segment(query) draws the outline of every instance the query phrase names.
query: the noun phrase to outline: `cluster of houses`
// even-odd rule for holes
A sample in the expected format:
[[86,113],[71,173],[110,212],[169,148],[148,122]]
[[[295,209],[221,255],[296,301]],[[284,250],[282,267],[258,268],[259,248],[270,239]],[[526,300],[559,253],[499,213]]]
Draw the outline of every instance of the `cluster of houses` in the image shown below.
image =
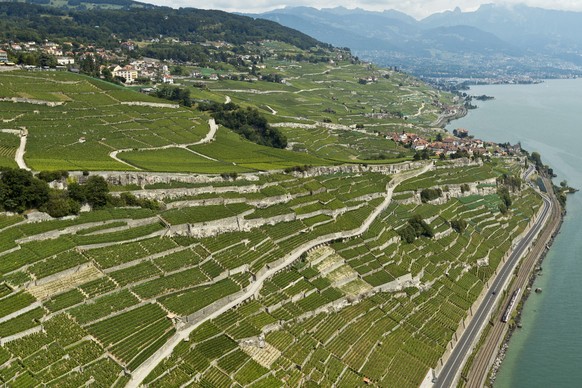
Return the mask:
[[449,156],[461,152],[465,152],[470,156],[505,156],[511,154],[519,153],[521,149],[520,145],[510,146],[503,147],[495,143],[487,142],[487,143],[468,135],[468,130],[464,129],[455,129],[455,136],[440,138],[434,141],[428,140],[417,134],[413,133],[407,133],[404,131],[401,133],[394,133],[388,136],[395,142],[408,147],[416,151],[429,150],[439,157],[440,155]]
[[[122,63],[126,60],[126,56],[121,52],[117,53],[112,51],[90,45],[77,45],[73,50],[73,44],[69,43],[59,44],[47,41],[43,43],[32,42],[6,43],[0,45],[0,64],[15,65],[10,61],[9,52],[16,56],[19,53],[43,53],[56,57],[57,68],[68,69],[75,70],[75,64],[88,58],[103,63]],[[169,74],[168,66],[159,60],[147,58],[132,62],[128,65],[121,65],[101,66],[102,71],[106,66],[111,72],[114,77],[119,77],[125,79],[127,83],[133,83],[139,78],[145,78],[170,84],[174,82],[173,77]],[[120,48],[131,51],[135,49],[136,44],[130,41],[120,43]],[[35,66],[24,66],[27,68],[32,68]],[[70,48],[69,52],[64,48]]]
[[134,61],[129,64],[124,66],[118,65],[114,65],[108,66],[111,72],[113,77],[119,77],[125,79],[125,83],[130,84],[135,82],[139,78],[157,81],[161,80],[161,82],[168,84],[174,84],[174,78],[170,75],[168,67],[166,64],[158,60],[150,58],[144,58],[139,60]]
[[63,50],[61,45],[51,42],[39,43],[32,41],[28,42],[20,43],[11,43],[4,45],[5,50],[0,49],[0,64],[14,64],[9,61],[7,50],[9,50],[14,53],[25,52],[35,52],[44,53],[56,57],[57,63],[60,66],[65,66],[74,64],[75,62],[72,52]]

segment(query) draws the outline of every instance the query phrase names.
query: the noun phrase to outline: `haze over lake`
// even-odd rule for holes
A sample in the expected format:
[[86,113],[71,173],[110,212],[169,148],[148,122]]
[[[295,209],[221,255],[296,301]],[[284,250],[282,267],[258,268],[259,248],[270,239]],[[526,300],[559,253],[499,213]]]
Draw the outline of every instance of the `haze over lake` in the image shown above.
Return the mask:
[[[582,385],[582,307],[582,192],[568,197],[567,216],[560,232],[543,263],[543,275],[537,279],[534,286],[543,288],[542,294],[532,293],[526,304],[522,320],[523,328],[516,331],[510,343],[510,347],[494,387],[573,387]],[[470,111],[468,116],[449,124],[448,131],[461,127],[469,129],[471,134],[484,140],[513,143],[520,141],[525,150],[541,152],[543,161],[551,166],[559,176],[553,180],[556,184],[565,178],[574,188],[582,188],[582,80],[551,80],[538,85],[477,86],[471,89],[470,94],[477,95],[484,94],[494,96],[495,100],[476,103],[480,109]]]

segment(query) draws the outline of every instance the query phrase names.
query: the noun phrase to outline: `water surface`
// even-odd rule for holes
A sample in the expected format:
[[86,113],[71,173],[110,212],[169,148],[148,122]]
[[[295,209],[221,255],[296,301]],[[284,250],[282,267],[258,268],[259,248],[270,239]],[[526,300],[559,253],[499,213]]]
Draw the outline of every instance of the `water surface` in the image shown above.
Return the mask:
[[[509,350],[494,387],[582,387],[582,192],[569,196],[567,208],[568,213],[561,230],[543,264],[543,276],[538,277],[534,285],[543,289],[541,294],[532,294],[526,303],[522,319],[523,328],[516,331],[511,340]],[[473,110],[464,118],[453,122],[446,128],[450,131],[460,127],[469,129],[471,134],[484,140],[515,143],[519,141],[526,150],[540,152],[543,161],[551,166],[558,175],[554,182],[566,179],[572,187],[582,188],[582,79],[576,80],[552,80],[536,85],[475,86],[470,93],[476,95],[485,94],[494,96],[495,100],[476,103],[480,109]]]

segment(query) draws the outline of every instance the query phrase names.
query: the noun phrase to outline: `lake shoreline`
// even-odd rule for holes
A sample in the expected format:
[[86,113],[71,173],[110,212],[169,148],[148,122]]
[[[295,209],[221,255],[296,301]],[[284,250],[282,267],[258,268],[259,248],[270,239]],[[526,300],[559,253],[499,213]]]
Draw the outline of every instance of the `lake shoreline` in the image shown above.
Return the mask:
[[502,341],[502,344],[488,373],[488,378],[490,386],[493,386],[499,371],[503,365],[506,353],[509,349],[511,339],[516,330],[521,328],[516,325],[520,324],[522,315],[527,301],[532,293],[533,285],[539,274],[542,270],[542,265],[563,225],[566,212],[563,208],[560,214],[560,218],[557,226],[546,246],[547,247],[536,260],[535,264],[531,270],[527,284],[527,286],[522,295],[517,306],[513,324],[509,327],[507,332]]
[[[566,213],[566,208],[560,208],[559,220],[549,240],[546,244],[546,248],[538,255],[529,271],[527,285],[522,294],[517,305],[515,314],[512,325],[508,324],[508,328],[506,332],[500,340],[500,345],[499,350],[495,356],[486,376],[487,386],[492,387],[502,366],[507,352],[509,348],[512,336],[516,332],[517,326],[520,322],[525,305],[532,291],[532,287],[540,272],[538,269],[542,268],[542,264],[545,259],[562,227]],[[463,114],[448,120],[444,120],[442,128],[447,127],[455,121],[469,115],[469,109],[464,109]],[[548,218],[542,230],[546,228],[550,228],[552,220]],[[481,346],[476,347],[471,354],[476,354],[485,343],[481,342]],[[525,255],[519,263],[520,267],[525,260]],[[549,181],[553,184],[552,177]],[[487,141],[485,136],[482,140]],[[501,304],[500,308],[505,307]],[[475,108],[480,110],[480,107]],[[533,242],[532,246],[536,245]],[[474,367],[471,364],[470,368]]]

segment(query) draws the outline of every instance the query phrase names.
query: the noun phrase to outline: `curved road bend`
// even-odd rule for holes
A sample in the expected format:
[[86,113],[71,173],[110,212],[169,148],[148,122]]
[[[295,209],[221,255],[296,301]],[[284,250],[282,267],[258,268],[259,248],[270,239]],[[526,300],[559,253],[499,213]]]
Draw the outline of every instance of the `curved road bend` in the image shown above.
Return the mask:
[[[543,194],[543,209],[541,215],[523,239],[517,243],[509,257],[491,284],[487,293],[467,327],[457,343],[440,373],[434,386],[436,388],[448,388],[454,386],[461,371],[465,361],[471,352],[474,344],[478,339],[483,327],[489,319],[493,309],[502,295],[501,289],[512,274],[515,267],[519,262],[520,258],[531,244],[537,234],[545,224],[552,207],[552,202]],[[496,290],[496,295],[491,293]]]

